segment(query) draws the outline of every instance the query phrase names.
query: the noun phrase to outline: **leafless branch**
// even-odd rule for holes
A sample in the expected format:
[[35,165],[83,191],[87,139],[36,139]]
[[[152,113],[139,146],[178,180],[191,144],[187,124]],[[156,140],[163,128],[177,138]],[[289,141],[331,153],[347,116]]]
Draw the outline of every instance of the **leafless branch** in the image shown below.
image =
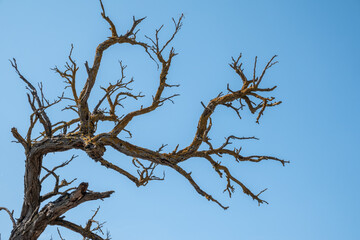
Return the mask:
[[[123,65],[121,61],[119,61],[121,72],[121,78],[114,84],[109,84],[108,88],[100,87],[105,91],[105,95],[100,99],[98,103],[95,107],[92,114],[96,114],[99,110],[99,108],[105,99],[109,100],[108,101],[109,107],[110,108],[109,112],[110,116],[115,116],[115,110],[116,106],[120,106],[124,107],[120,102],[128,97],[138,100],[138,98],[144,97],[145,96],[140,93],[136,95],[131,93],[130,91],[133,90],[128,87],[134,80],[132,79],[127,82],[123,82],[126,77],[124,74],[124,70],[126,69],[126,65]],[[114,100],[110,97],[115,93],[116,93],[115,99]],[[121,89],[125,89],[125,91],[121,92],[116,92]],[[117,119],[117,117],[113,119]]]
[[50,137],[51,135],[51,123],[49,118],[43,108],[45,108],[44,107],[36,89],[20,72],[15,58],[11,59],[13,60],[9,60],[12,66],[22,81],[26,83],[27,87],[27,88],[30,92],[32,96],[36,101],[38,105],[38,108],[33,107],[36,105],[32,105],[33,110],[35,111],[39,110],[38,115],[39,119],[43,126],[47,136]]
[[118,36],[115,25],[113,23],[108,16],[106,16],[105,10],[103,4],[101,0],[99,0],[101,5],[102,11],[101,16],[109,23],[111,32],[112,32],[112,37],[118,37]]
[[166,83],[168,72],[171,64],[172,58],[177,55],[172,47],[170,51],[167,60],[163,57],[162,52],[169,44],[174,38],[180,29],[182,25],[183,14],[175,25],[175,30],[173,34],[170,38],[165,44],[162,48],[159,44],[159,37],[158,35],[162,27],[156,30],[155,36],[155,40],[148,37],[154,45],[150,48],[154,53],[161,64],[160,82],[156,93],[150,106],[144,108],[142,107],[138,110],[131,112],[124,117],[114,128],[111,132],[114,135],[118,135],[127,125],[132,119],[136,116],[142,115],[153,111],[163,104],[164,102],[168,100],[172,102],[172,98],[178,96],[178,93],[168,97],[163,98],[162,95],[165,88],[174,86],[175,85],[170,85]]
[[72,160],[76,158],[78,156],[73,155],[70,160],[66,161],[50,170],[43,166],[41,167],[48,173],[41,178],[40,183],[43,183],[45,179],[49,177],[51,174],[55,179],[55,184],[52,192],[50,192],[42,196],[41,195],[40,201],[44,201],[50,198],[59,194],[64,194],[71,190],[75,189],[74,188],[70,188],[66,190],[63,192],[59,192],[60,189],[67,186],[71,185],[76,179],[76,178],[72,180],[69,182],[64,179],[60,182],[60,177],[54,172],[58,169],[64,167],[69,164]]
[[59,229],[58,227],[57,230],[59,236],[61,240],[66,240],[64,239],[63,238]]
[[4,207],[0,207],[0,211],[3,210],[7,212],[9,216],[11,221],[12,221],[13,225],[14,229],[16,225],[16,223],[14,217],[13,218],[14,211],[10,211],[10,210]]
[[29,145],[27,141],[20,135],[17,129],[18,128],[13,127],[11,130],[12,133],[15,138],[18,142],[22,144],[26,152],[29,151],[30,146]]
[[65,83],[68,85],[64,88],[66,88],[70,87],[72,91],[73,98],[69,98],[69,100],[72,100],[76,102],[78,101],[78,97],[76,89],[76,74],[79,68],[76,63],[72,58],[73,46],[73,44],[71,44],[71,49],[68,58],[70,62],[66,62],[65,67],[65,71],[62,71],[58,69],[59,68],[55,66],[52,70],[56,72],[61,77],[65,79]]
[[70,230],[78,233],[82,236],[90,239],[97,240],[107,240],[102,238],[98,235],[89,231],[87,231],[83,228],[80,226],[66,220],[59,218],[57,219],[56,219],[51,222],[50,221],[50,225],[54,225],[61,226]]

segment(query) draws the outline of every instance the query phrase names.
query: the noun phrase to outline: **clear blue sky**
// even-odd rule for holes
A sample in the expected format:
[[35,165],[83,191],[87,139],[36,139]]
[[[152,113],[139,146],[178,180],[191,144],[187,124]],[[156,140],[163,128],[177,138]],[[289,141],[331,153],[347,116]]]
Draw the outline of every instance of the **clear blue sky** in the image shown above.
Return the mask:
[[[118,1],[103,0],[108,13],[117,25],[118,33],[129,27],[133,14],[137,17],[148,17],[141,26],[140,36],[153,34],[154,29],[164,23],[167,30],[172,29],[171,17],[178,17],[181,13],[185,14],[184,26],[173,44],[179,54],[174,60],[169,76],[169,83],[182,85],[177,91],[182,95],[172,104],[167,104],[152,114],[136,119],[130,127],[135,137],[130,142],[156,150],[163,142],[170,145],[165,150],[170,151],[178,144],[185,147],[192,139],[202,107],[200,101],[206,102],[221,91],[226,91],[227,82],[235,88],[240,85],[239,80],[228,65],[231,57],[243,52],[245,67],[250,75],[254,57],[259,55],[260,67],[274,54],[279,54],[279,63],[269,71],[264,82],[265,86],[279,85],[274,94],[283,104],[265,112],[260,125],[255,124],[255,117],[245,110],[241,121],[229,109],[219,109],[213,118],[214,126],[211,136],[218,145],[229,134],[260,137],[260,141],[243,143],[244,153],[274,155],[292,162],[287,167],[271,162],[231,165],[235,175],[256,192],[269,187],[263,196],[270,204],[259,207],[238,189],[230,200],[223,192],[225,181],[219,179],[205,160],[193,159],[183,166],[191,170],[201,186],[231,208],[225,211],[198,195],[188,182],[173,171],[166,169],[166,181],[151,183],[145,187],[138,188],[124,177],[103,168],[78,151],[80,157],[60,173],[69,179],[78,176],[78,182],[88,181],[90,189],[97,191],[116,190],[110,199],[85,204],[66,215],[68,219],[83,224],[97,206],[102,206],[97,219],[107,222],[104,228],[109,229],[114,239],[141,240],[177,239],[316,240],[360,239],[359,175],[360,113],[359,107],[360,1],[261,0],[189,1],[144,0]],[[30,111],[26,101],[25,87],[11,68],[8,59],[15,57],[24,75],[34,83],[43,82],[48,96],[52,99],[62,91],[63,83],[50,69],[56,65],[61,66],[65,63],[71,43],[75,45],[74,56],[81,68],[86,60],[92,61],[96,45],[111,35],[107,25],[100,16],[100,7],[98,1],[77,0],[49,1],[0,0],[0,53],[1,93],[0,146],[2,155],[0,161],[0,205],[15,210],[15,215],[19,216],[23,194],[24,155],[21,145],[13,143],[10,128],[16,125],[21,133],[27,128]],[[143,103],[149,102],[157,84],[157,68],[140,49],[126,46],[114,46],[106,53],[99,73],[98,84],[104,85],[119,78],[118,59],[128,65],[126,76],[135,78],[134,89],[148,94]],[[3,239],[7,239],[12,225],[5,213],[0,212],[0,232]],[[45,166],[53,166],[70,157],[71,152],[46,156]],[[106,157],[130,168],[129,159],[115,152],[108,152]],[[40,239],[58,238],[55,227],[49,227]],[[68,113],[53,111],[49,114],[55,119],[70,117]],[[68,240],[81,238],[63,229],[62,236]],[[85,75],[83,67],[78,80],[79,85],[84,82]],[[141,104],[128,101],[129,110]],[[91,97],[97,98],[101,92],[97,89]]]

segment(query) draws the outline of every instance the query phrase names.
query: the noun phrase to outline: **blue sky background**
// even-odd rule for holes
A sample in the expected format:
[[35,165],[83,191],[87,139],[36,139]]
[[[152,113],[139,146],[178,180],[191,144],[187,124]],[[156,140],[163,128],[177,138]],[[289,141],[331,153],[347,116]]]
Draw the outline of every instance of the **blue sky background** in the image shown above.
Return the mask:
[[[242,142],[244,154],[261,154],[274,155],[292,162],[285,168],[274,162],[232,164],[232,159],[223,159],[231,168],[236,176],[255,192],[269,188],[262,196],[271,204],[259,206],[238,189],[230,200],[222,191],[226,183],[217,176],[207,162],[201,159],[190,160],[183,165],[206,191],[231,208],[226,211],[199,196],[186,180],[170,169],[166,169],[166,181],[149,183],[146,187],[138,188],[124,177],[101,167],[80,152],[74,152],[80,157],[58,173],[69,179],[78,177],[77,183],[88,180],[90,189],[97,191],[116,190],[110,199],[85,204],[66,214],[68,219],[82,225],[98,205],[102,206],[97,219],[106,222],[105,229],[109,229],[114,239],[140,240],[145,239],[178,239],[317,240],[360,239],[359,174],[360,112],[359,107],[360,1],[265,0],[245,1],[176,1],[154,0],[115,1],[103,0],[107,13],[117,25],[118,32],[122,32],[130,26],[133,17],[148,17],[140,27],[139,40],[144,34],[152,35],[155,28],[165,23],[164,40],[173,28],[171,18],[185,14],[184,27],[173,43],[179,55],[174,60],[168,78],[171,84],[181,83],[181,88],[164,91],[166,96],[178,91],[181,96],[152,113],[135,119],[129,127],[134,136],[129,142],[156,150],[163,143],[170,144],[164,151],[172,151],[178,143],[183,147],[191,143],[202,108],[200,101],[207,102],[221,91],[226,91],[227,82],[234,89],[240,86],[240,80],[229,67],[230,57],[243,53],[244,68],[251,74],[254,57],[259,55],[259,66],[263,66],[272,55],[278,54],[280,63],[269,70],[263,82],[264,86],[279,85],[273,95],[284,102],[279,107],[267,109],[258,126],[249,111],[244,110],[240,121],[233,112],[221,107],[214,116],[211,136],[215,144],[221,144],[224,137],[230,134],[259,137],[260,141]],[[10,128],[16,126],[23,134],[29,123],[30,109],[27,104],[25,87],[11,68],[8,59],[15,57],[23,74],[34,83],[42,81],[48,97],[53,99],[62,92],[63,82],[49,69],[56,65],[60,67],[65,63],[71,43],[75,46],[73,55],[81,68],[78,78],[79,90],[85,80],[83,62],[92,60],[96,46],[110,35],[107,23],[101,18],[99,1],[50,1],[0,0],[0,28],[1,116],[0,205],[15,210],[15,216],[19,216],[23,194],[24,154],[21,145],[13,143]],[[149,103],[157,85],[157,68],[138,47],[116,46],[105,52],[96,88],[92,94],[92,104],[102,94],[99,88],[120,77],[118,59],[128,65],[126,76],[135,78],[134,90],[143,92],[148,96],[140,102],[127,101],[124,112],[135,109],[141,104]],[[116,152],[108,151],[105,157],[131,170],[130,159]],[[71,152],[46,156],[45,166],[54,166],[71,157]],[[5,213],[0,212],[0,232],[3,239],[7,239],[12,225]],[[54,110],[48,112],[54,121],[72,117],[71,113]],[[49,227],[39,239],[59,239],[55,227]],[[64,239],[81,239],[78,235],[62,230]]]

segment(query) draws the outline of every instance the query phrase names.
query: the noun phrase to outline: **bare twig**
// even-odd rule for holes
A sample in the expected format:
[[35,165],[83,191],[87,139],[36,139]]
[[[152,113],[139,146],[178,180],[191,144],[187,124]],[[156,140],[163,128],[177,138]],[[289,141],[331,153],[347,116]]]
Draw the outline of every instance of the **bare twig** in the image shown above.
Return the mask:
[[9,60],[12,66],[22,81],[26,83],[28,89],[32,95],[32,96],[38,105],[37,109],[34,104],[30,104],[34,112],[37,112],[39,119],[43,126],[46,133],[46,136],[50,137],[51,135],[51,124],[50,120],[48,116],[44,110],[44,105],[41,103],[43,103],[40,98],[36,89],[20,72],[15,58],[11,59],[13,60]]
[[11,221],[12,221],[13,225],[14,229],[16,225],[16,222],[13,215],[14,213],[14,211],[10,211],[10,210],[4,207],[0,207],[0,211],[3,210],[7,212],[9,216]]

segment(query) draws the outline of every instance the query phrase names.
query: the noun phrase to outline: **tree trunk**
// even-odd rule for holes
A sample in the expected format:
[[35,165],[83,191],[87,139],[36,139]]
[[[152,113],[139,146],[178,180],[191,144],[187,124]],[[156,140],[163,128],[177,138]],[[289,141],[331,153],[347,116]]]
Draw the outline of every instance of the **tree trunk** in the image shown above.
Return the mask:
[[11,233],[9,240],[36,240],[42,233],[45,229],[47,225],[48,224],[39,224],[29,219],[29,221],[23,222],[16,227]]
[[40,205],[40,194],[41,188],[40,177],[43,155],[34,153],[31,149],[27,154],[26,162],[25,166],[24,189],[24,199],[21,214],[14,229],[13,230],[9,239],[23,239],[30,240],[37,239],[40,235],[46,228],[46,224],[39,224],[36,220],[38,213]]

